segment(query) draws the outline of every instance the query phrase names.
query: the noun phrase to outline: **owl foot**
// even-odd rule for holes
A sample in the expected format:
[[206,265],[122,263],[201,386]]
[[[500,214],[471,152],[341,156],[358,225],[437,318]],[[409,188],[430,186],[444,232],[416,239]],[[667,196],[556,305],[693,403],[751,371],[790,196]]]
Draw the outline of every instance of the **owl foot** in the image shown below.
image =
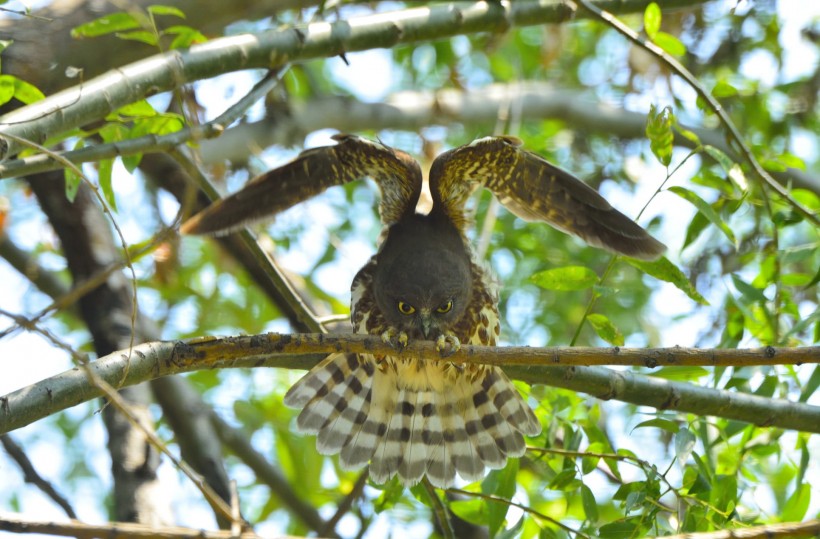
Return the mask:
[[449,357],[460,349],[461,344],[457,336],[448,333],[440,335],[436,340],[436,347],[441,357]]
[[395,328],[390,327],[381,334],[382,341],[399,351],[403,351],[408,346],[408,335],[403,331],[396,330]]

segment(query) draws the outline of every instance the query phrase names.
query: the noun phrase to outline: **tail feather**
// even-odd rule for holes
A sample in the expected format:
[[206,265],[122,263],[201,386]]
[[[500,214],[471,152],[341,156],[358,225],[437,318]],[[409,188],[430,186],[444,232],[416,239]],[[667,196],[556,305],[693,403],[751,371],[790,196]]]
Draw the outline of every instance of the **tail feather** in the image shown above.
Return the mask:
[[504,467],[506,459],[499,449],[489,430],[482,426],[476,407],[473,403],[473,397],[476,387],[480,387],[480,382],[473,382],[469,384],[458,384],[457,388],[460,392],[464,403],[463,414],[464,412],[465,431],[469,436],[477,454],[483,465],[492,469],[499,469]]
[[391,398],[386,401],[387,405],[395,403],[391,411],[386,405],[385,410],[389,410],[393,414],[388,416],[387,429],[378,444],[371,460],[370,470],[371,478],[377,483],[384,483],[398,470],[403,457],[405,443],[409,438],[409,429],[405,424],[405,419],[409,423],[410,416],[403,413],[409,404],[407,400],[408,395],[406,389],[399,389],[394,402]]
[[410,437],[404,452],[403,458],[398,469],[398,475],[407,484],[413,485],[419,482],[425,473],[427,462],[427,449],[423,439],[423,432],[425,420],[422,410],[430,410],[432,406],[433,396],[431,391],[415,391],[414,412],[410,419]]
[[387,358],[378,364],[372,356],[348,356],[337,354],[327,358],[293,386],[284,397],[286,405],[302,408],[295,424],[299,432],[317,435],[317,450],[323,454],[340,454],[340,466],[346,470],[359,468],[370,462],[370,475],[375,482],[384,483],[396,474],[403,485],[409,486],[417,483],[426,474],[433,486],[444,488],[454,485],[456,474],[469,481],[481,480],[486,468],[502,468],[508,457],[520,457],[525,451],[524,435],[537,435],[541,428],[537,419],[508,378],[496,366],[460,371],[439,363]]

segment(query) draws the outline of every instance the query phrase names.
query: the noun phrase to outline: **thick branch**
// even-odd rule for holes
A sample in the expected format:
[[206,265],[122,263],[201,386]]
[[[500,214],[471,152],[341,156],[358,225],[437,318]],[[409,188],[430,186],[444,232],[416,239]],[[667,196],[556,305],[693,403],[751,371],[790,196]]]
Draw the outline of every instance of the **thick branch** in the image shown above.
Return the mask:
[[[331,23],[320,22],[283,29],[217,39],[184,51],[174,50],[110,71],[83,84],[57,93],[43,100],[0,117],[4,132],[40,143],[51,135],[69,130],[99,119],[125,105],[157,93],[177,88],[184,84],[233,71],[258,68],[276,68],[287,62],[300,61],[375,48],[393,47],[399,44],[420,42],[479,32],[501,32],[513,27],[565,22],[575,16],[574,4],[552,0],[535,0],[510,3],[490,2],[462,2],[356,17]],[[642,10],[649,2],[645,0],[604,0],[597,2],[601,7],[620,13]],[[0,148],[0,161],[17,154],[22,148],[17,142],[5,138],[6,146]],[[668,0],[663,4],[667,7],[692,5],[688,0]]]
[[[526,118],[555,118],[563,120],[575,130],[607,134],[623,138],[645,139],[646,115],[608,105],[576,91],[558,89],[537,81],[511,84],[495,84],[472,90],[446,89],[435,91],[401,91],[390,96],[382,103],[371,103],[344,96],[326,96],[305,101],[288,103],[287,113],[268,117],[258,122],[242,123],[225,131],[215,139],[204,139],[199,142],[202,163],[213,164],[227,161],[243,165],[255,151],[275,145],[290,146],[301,144],[307,134],[320,129],[330,128],[345,132],[355,132],[367,129],[402,129],[416,131],[432,125],[455,122],[470,126],[491,123],[497,119],[499,109],[512,101]],[[57,153],[76,164],[138,153],[163,152],[179,144],[185,132],[158,137],[153,135],[116,143],[96,145]],[[0,164],[0,179],[60,168],[64,166],[45,154],[37,154]],[[776,176],[780,181],[820,193],[820,179],[802,170],[790,169]],[[720,132],[702,128],[683,126],[697,135],[702,143],[714,146],[731,155],[735,153]],[[675,143],[685,147],[695,148],[693,141],[677,133]],[[207,129],[208,125],[189,130],[191,134]]]
[[[501,365],[511,376],[531,383],[545,384],[586,393],[602,399],[615,399],[635,404],[704,415],[712,415],[766,426],[820,433],[820,407],[742,393],[714,389],[622,371],[580,365],[605,364],[658,366],[673,365],[755,365],[820,363],[820,347],[735,350],[711,349],[698,350],[678,348],[664,349],[485,347],[463,346],[461,350],[449,357],[450,361]],[[400,354],[375,336],[310,334],[298,335],[265,334],[261,335],[222,338],[208,337],[175,342],[152,342],[135,347],[129,360],[127,349],[101,358],[89,367],[103,380],[131,385],[153,378],[208,368],[272,367],[285,368],[310,368],[328,353],[343,352],[399,355],[410,358],[439,358],[434,342],[414,342]],[[99,396],[101,391],[91,385],[82,369],[74,369],[0,397],[0,434],[24,426],[58,411]]]

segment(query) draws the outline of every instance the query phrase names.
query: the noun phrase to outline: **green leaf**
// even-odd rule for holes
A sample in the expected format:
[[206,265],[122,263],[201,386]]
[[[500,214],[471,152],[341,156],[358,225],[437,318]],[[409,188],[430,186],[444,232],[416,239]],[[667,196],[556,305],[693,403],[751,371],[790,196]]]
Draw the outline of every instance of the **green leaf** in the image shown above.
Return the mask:
[[598,509],[598,505],[592,490],[584,483],[581,487],[581,495],[582,503],[587,520],[594,524],[599,519]]
[[661,164],[668,167],[671,162],[674,139],[674,135],[672,127],[674,123],[674,116],[670,107],[664,107],[659,113],[654,105],[651,105],[646,124],[645,132],[650,142],[650,148],[653,153]]
[[710,374],[709,370],[703,367],[695,366],[675,366],[673,367],[664,367],[656,371],[652,371],[652,376],[669,380],[692,382]]
[[15,93],[15,79],[17,78],[10,75],[0,75],[0,105],[4,104],[8,102],[14,97]]
[[694,205],[698,210],[702,214],[713,224],[730,240],[733,245],[737,248],[737,240],[733,232],[726,222],[716,213],[712,206],[691,190],[678,186],[668,187],[669,191],[674,193],[680,197]]
[[71,34],[73,38],[86,38],[97,37],[113,33],[121,32],[142,27],[136,17],[129,13],[121,12],[110,14],[80,25],[72,29]]
[[600,337],[607,342],[616,346],[624,346],[624,336],[607,317],[601,314],[593,313],[587,316],[587,320],[595,330],[599,337]]
[[[65,188],[66,197],[70,202],[74,201],[82,179],[71,167],[64,168]],[[78,140],[73,149],[80,149],[86,145],[83,139]]]
[[670,261],[665,256],[655,261],[647,261],[628,258],[623,258],[630,264],[651,276],[655,278],[672,284],[687,295],[691,299],[702,305],[709,305],[708,301],[700,294],[682,271]]
[[728,178],[744,193],[748,188],[748,183],[740,166],[736,163],[725,153],[721,150],[711,145],[705,145],[704,150],[708,154],[716,161],[727,174]]
[[718,98],[735,96],[738,92],[736,88],[729,83],[722,79],[716,83],[711,92],[713,96]]
[[36,102],[45,98],[44,94],[35,86],[25,81],[15,77],[14,77],[14,97],[21,102],[27,105]]
[[[514,496],[516,489],[516,479],[519,467],[519,463],[518,459],[510,459],[502,470],[494,470],[482,481],[481,488],[483,494],[491,494],[503,499],[508,500]],[[490,537],[494,537],[503,527],[508,511],[510,505],[500,502],[487,501],[487,524],[489,528]]]
[[149,13],[156,15],[164,15],[175,16],[183,19],[187,18],[183,11],[173,6],[163,5],[152,5],[147,8]]
[[680,426],[676,422],[669,420],[661,418],[656,418],[646,421],[642,422],[637,425],[633,428],[633,431],[639,428],[650,427],[657,427],[672,433],[676,433],[680,430]]
[[765,304],[768,300],[761,290],[752,286],[744,281],[734,273],[731,277],[735,287],[741,295],[754,302]]
[[687,428],[682,428],[675,434],[675,454],[680,464],[684,464],[688,461],[689,457],[693,450],[696,440],[695,435]]
[[112,211],[117,211],[116,200],[112,185],[112,179],[113,159],[106,159],[99,162],[98,178],[99,184],[105,199]]
[[1,53],[7,48],[11,45],[12,45],[14,41],[12,40],[0,40],[0,53]]
[[661,26],[662,15],[661,10],[657,3],[651,2],[646,8],[644,14],[644,29],[647,35],[650,39],[654,39]]
[[580,290],[590,288],[598,282],[598,276],[592,269],[582,266],[567,266],[541,271],[531,276],[530,280],[540,287],[545,289],[566,291],[575,290]]
[[158,42],[157,37],[153,32],[142,29],[125,32],[119,32],[115,35],[121,39],[140,42],[152,46],[157,46]]
[[207,42],[207,37],[197,30],[190,27],[177,25],[168,28],[163,31],[163,34],[168,35],[175,35],[175,37],[170,45],[171,49],[187,48],[193,44]]
[[795,491],[785,503],[780,513],[780,518],[782,522],[800,522],[805,516],[811,501],[811,486],[808,482],[803,484],[798,485]]
[[475,499],[451,501],[448,506],[453,513],[465,521],[481,526],[485,526],[488,524],[487,505],[484,500],[476,498]]
[[119,108],[114,113],[125,116],[138,117],[152,117],[157,115],[157,112],[149,102],[143,99]]
[[639,530],[637,524],[630,520],[630,521],[613,522],[605,525],[600,528],[598,534],[598,539],[632,539],[636,537],[636,532]]
[[684,56],[687,51],[686,46],[676,37],[660,30],[653,38],[653,40],[658,46],[671,55],[679,57]]

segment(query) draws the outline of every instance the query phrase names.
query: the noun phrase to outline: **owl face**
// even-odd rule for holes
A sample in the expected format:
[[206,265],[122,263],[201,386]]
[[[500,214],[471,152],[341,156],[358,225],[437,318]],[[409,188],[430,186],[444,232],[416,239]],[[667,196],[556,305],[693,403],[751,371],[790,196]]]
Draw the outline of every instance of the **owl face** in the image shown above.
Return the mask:
[[392,227],[380,251],[377,255],[373,287],[376,304],[389,325],[406,333],[411,338],[433,340],[454,326],[462,318],[471,299],[472,285],[470,257],[463,242],[455,229],[451,230],[424,216],[418,216],[407,224]]
[[407,282],[405,286],[396,286],[382,294],[377,294],[377,304],[390,325],[404,332],[411,338],[433,340],[456,324],[461,318],[469,301],[469,296],[462,286],[456,287],[442,287],[428,288],[423,285],[431,283]]

